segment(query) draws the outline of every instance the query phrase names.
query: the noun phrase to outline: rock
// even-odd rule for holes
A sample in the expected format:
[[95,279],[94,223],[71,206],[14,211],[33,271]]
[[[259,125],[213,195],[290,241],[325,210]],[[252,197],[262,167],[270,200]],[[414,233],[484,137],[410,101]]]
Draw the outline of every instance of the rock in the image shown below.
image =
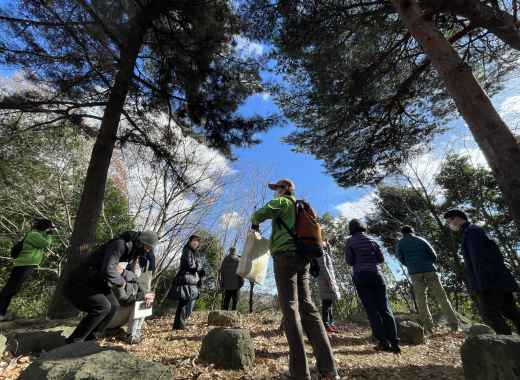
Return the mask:
[[204,362],[214,364],[217,368],[230,369],[244,369],[253,366],[255,358],[255,353],[252,340],[248,331],[243,329],[217,328],[212,330],[204,337],[199,355],[199,359]]
[[494,335],[495,331],[490,327],[484,324],[473,324],[465,331],[464,332],[465,337],[467,338],[476,336],[489,334]]
[[7,343],[7,339],[4,335],[0,334],[0,358],[2,357],[6,349]]
[[219,310],[221,311],[213,311],[209,313],[208,318],[208,324],[210,325],[224,327],[240,327],[240,317],[237,311],[225,311]]
[[54,327],[42,330],[42,331],[49,332],[59,332],[63,337],[68,338],[72,333],[75,329],[75,326],[57,326],[55,327]]
[[49,352],[43,355],[26,369],[21,376],[19,380],[113,380],[137,378],[141,380],[171,380],[171,372],[169,368],[159,363],[150,362],[139,359],[130,353],[110,348],[102,348],[91,342],[85,342],[68,345]]
[[8,337],[7,349],[14,355],[36,355],[45,351],[49,351],[66,344],[64,336],[58,331],[29,331],[25,332],[19,332],[11,334]]
[[53,361],[57,360],[78,358],[83,357],[105,351],[109,350],[114,351],[125,351],[121,348],[115,347],[102,347],[94,341],[87,341],[85,342],[79,342],[66,345],[55,349],[48,352],[45,352],[40,355],[40,360],[46,360]]
[[499,380],[520,380],[520,336],[496,335],[487,334],[489,335],[479,335],[466,339],[461,348],[461,355],[463,364],[465,380],[486,380],[490,379]]
[[424,330],[422,326],[415,322],[409,321],[401,321],[397,324],[400,340],[402,344],[417,345],[425,343]]

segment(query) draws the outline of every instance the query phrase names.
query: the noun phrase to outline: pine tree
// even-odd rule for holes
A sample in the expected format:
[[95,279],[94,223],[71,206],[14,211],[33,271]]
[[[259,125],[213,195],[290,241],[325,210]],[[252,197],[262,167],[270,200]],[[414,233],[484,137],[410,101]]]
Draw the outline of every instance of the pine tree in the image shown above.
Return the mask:
[[[178,127],[185,134],[192,134],[205,143],[231,156],[231,145],[249,145],[256,142],[254,134],[271,126],[274,119],[255,117],[245,118],[237,114],[238,107],[249,95],[261,90],[259,82],[259,63],[253,59],[241,57],[233,46],[233,37],[241,32],[242,26],[227,1],[118,0],[100,1],[45,0],[27,1],[20,0],[0,9],[0,64],[13,66],[23,71],[32,84],[32,88],[0,98],[0,109],[6,110],[9,116],[12,111],[37,114],[40,120],[33,122],[33,128],[49,127],[60,121],[67,120],[85,133],[95,138],[94,145],[71,240],[72,250],[67,268],[78,263],[82,255],[87,254],[95,239],[95,226],[100,214],[112,153],[117,142],[144,144],[153,149],[159,159],[169,160],[168,145],[175,144]],[[51,316],[66,316],[67,308],[55,301]],[[125,121],[125,128],[119,128],[121,120]]]

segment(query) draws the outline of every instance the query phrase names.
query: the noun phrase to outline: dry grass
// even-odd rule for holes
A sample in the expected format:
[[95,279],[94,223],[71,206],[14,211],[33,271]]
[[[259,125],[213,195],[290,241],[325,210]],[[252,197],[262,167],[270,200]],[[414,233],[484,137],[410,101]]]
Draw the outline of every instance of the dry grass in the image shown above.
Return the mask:
[[[104,341],[105,345],[115,345],[123,348],[146,360],[157,361],[172,367],[172,379],[276,379],[287,368],[288,349],[285,337],[276,333],[278,321],[270,315],[252,315],[244,318],[243,327],[249,329],[254,340],[256,355],[256,363],[253,369],[245,371],[222,371],[198,362],[197,358],[202,338],[208,331],[207,313],[195,313],[190,320],[188,330],[171,333],[171,319],[156,319],[148,321],[144,331],[145,338],[141,344],[134,346],[128,346],[114,339]],[[370,340],[368,328],[349,324],[337,324],[342,333],[332,335],[331,340],[341,376],[348,379],[422,380],[445,379],[454,380],[463,379],[459,350],[463,340],[462,333],[440,333],[429,339],[427,344],[419,346],[404,346],[402,355],[398,357],[390,353],[376,353]],[[18,378],[20,372],[27,366],[31,359],[27,357],[19,358],[10,358],[6,356],[0,369],[0,380],[13,380]],[[310,346],[307,353],[311,367],[315,365]],[[8,371],[5,366],[8,362],[12,363]]]

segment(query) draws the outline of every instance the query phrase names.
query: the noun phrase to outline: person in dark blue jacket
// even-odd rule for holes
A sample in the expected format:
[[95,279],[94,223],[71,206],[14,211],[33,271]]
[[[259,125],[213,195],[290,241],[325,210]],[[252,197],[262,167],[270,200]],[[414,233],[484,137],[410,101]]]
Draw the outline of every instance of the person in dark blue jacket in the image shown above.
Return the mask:
[[489,238],[483,228],[470,223],[467,216],[463,211],[454,209],[446,212],[444,216],[450,228],[455,231],[462,231],[463,235],[462,248],[465,264],[465,271],[470,289],[478,295],[480,311],[483,319],[488,324],[499,334],[511,335],[512,331],[505,319],[510,319],[520,334],[520,310],[516,304],[513,293],[518,291],[519,287],[505,263],[502,255],[495,241]]
[[398,242],[396,248],[398,260],[405,266],[406,266],[412,282],[417,303],[418,311],[425,330],[432,334],[434,325],[428,304],[428,294],[433,297],[440,307],[452,331],[457,331],[459,327],[458,320],[439,278],[436,267],[437,257],[435,250],[427,240],[415,235],[413,227],[405,225],[401,228],[402,237]]

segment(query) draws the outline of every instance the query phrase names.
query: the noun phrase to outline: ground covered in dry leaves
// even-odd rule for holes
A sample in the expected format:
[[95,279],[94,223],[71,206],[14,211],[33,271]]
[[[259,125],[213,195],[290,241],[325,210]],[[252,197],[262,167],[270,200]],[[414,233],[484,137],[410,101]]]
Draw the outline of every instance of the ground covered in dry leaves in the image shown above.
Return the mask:
[[[243,318],[243,327],[249,329],[254,340],[256,355],[256,366],[248,371],[225,371],[216,369],[198,362],[197,358],[203,336],[208,332],[207,313],[195,313],[189,321],[188,330],[172,333],[171,328],[172,320],[167,318],[148,320],[144,332],[145,339],[138,346],[128,346],[114,339],[107,340],[103,344],[120,346],[146,360],[157,361],[172,367],[172,379],[243,379],[277,379],[281,373],[287,369],[288,361],[288,346],[284,336],[277,334],[278,320],[271,315],[254,314]],[[398,357],[390,353],[376,353],[370,340],[370,333],[367,327],[338,323],[341,333],[331,335],[331,340],[342,378],[351,379],[373,379],[398,380],[442,379],[457,380],[463,378],[460,356],[460,349],[463,339],[462,333],[439,333],[430,338],[427,344],[418,346],[404,346],[402,355]],[[31,359],[27,357],[15,358],[4,358],[0,371],[0,380],[14,380],[29,363]],[[308,355],[311,367],[315,365],[311,350],[308,346]]]

